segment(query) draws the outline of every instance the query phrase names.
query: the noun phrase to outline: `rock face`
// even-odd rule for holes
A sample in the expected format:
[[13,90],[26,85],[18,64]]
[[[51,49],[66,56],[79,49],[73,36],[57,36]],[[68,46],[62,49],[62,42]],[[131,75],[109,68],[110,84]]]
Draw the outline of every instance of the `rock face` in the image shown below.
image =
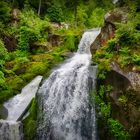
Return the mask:
[[105,25],[101,30],[101,32],[98,36],[95,41],[91,46],[91,52],[93,53],[102,46],[106,44],[108,40],[114,37],[115,31],[115,25],[111,24],[113,23],[107,23],[106,21]]
[[[110,12],[105,15],[105,24],[103,28],[102,26],[101,32],[98,36],[94,42],[91,46],[91,52],[93,53],[102,46],[106,44],[108,40],[114,37],[115,35],[115,29],[116,31],[115,23],[117,22],[121,23],[119,22],[125,23],[127,21],[127,17],[126,13],[123,12],[123,9],[122,11],[118,11],[120,12],[116,11]],[[124,10],[126,10],[125,8]]]
[[1,106],[0,109],[0,119],[6,119],[8,115],[8,110],[3,106]]
[[[111,66],[112,70],[116,72],[126,78],[130,83],[129,85],[132,87],[130,88],[132,88],[136,91],[140,91],[140,74],[137,72],[133,72],[131,71],[125,72],[121,69],[117,63],[113,62],[112,61]],[[126,83],[125,84],[126,86]]]
[[107,85],[111,85],[113,87],[113,91],[108,95],[109,101],[111,101],[112,109],[113,107],[112,113],[113,117],[119,120],[132,135],[132,136],[136,136],[139,135],[140,129],[139,131],[140,126],[140,122],[139,117],[140,119],[140,113],[139,109],[140,105],[139,100],[140,102],[140,74],[136,72],[125,72],[121,69],[117,63],[113,62],[112,62],[111,66],[112,70],[108,73],[105,84]]
[[24,114],[32,100],[34,98],[37,91],[40,83],[42,79],[42,76],[37,76],[34,80],[30,82],[27,86],[23,88],[21,94],[19,94],[12,98],[4,104],[5,107],[8,111],[8,115],[6,119],[7,120],[15,121],[20,120],[20,119]]

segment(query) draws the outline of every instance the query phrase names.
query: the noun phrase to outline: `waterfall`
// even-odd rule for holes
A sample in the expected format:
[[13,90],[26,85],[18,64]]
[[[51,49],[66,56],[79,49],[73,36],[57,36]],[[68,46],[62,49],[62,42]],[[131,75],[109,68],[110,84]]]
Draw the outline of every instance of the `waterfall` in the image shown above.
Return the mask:
[[6,102],[4,104],[4,109],[7,110],[8,114],[6,119],[4,120],[0,120],[0,140],[23,140],[23,127],[21,122],[19,121],[23,116],[26,110],[28,109],[29,105],[30,104],[32,99],[34,98],[37,91],[40,83],[42,79],[42,76],[38,76],[27,85],[23,88],[21,94],[19,94],[10,99]]
[[0,120],[0,140],[23,140],[23,134],[22,131],[23,133],[23,128],[21,122],[10,121]]
[[78,50],[73,57],[69,59],[63,64],[58,68],[53,71],[47,80],[45,80],[43,84],[40,88],[37,94],[39,107],[38,120],[37,139],[40,140],[97,140],[96,131],[95,107],[90,105],[89,98],[89,94],[91,90],[95,88],[96,70],[96,66],[91,66],[91,58],[90,47],[91,45],[99,34],[101,29],[94,29],[92,30],[86,31],[83,35],[78,47]]

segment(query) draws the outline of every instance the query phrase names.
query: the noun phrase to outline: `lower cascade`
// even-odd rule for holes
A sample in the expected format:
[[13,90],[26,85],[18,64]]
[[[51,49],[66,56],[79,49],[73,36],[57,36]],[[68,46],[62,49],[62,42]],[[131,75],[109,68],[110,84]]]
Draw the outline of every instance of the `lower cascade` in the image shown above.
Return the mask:
[[37,94],[39,107],[38,125],[37,134],[37,139],[40,140],[97,140],[96,129],[95,107],[90,105],[89,96],[90,91],[95,89],[96,74],[97,66],[91,66],[91,58],[90,47],[91,45],[99,34],[101,29],[94,29],[85,32],[79,44],[77,53],[65,63],[58,68],[54,70],[47,80],[43,84],[40,88]]
[[28,108],[33,98],[34,98],[37,91],[40,83],[42,79],[42,76],[38,76],[34,79],[27,85],[23,88],[21,93],[17,95],[10,99],[6,102],[4,104],[3,111],[4,109],[4,114],[6,114],[4,120],[1,119],[0,122],[0,140],[23,140],[24,138],[23,130],[23,126],[20,120],[23,118],[25,111],[27,111]]

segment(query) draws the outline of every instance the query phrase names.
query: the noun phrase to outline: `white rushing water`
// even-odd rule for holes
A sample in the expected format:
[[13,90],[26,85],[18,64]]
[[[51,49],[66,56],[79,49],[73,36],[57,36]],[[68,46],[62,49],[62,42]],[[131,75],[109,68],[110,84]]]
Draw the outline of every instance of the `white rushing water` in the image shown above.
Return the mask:
[[8,116],[6,120],[16,121],[21,118],[23,114],[28,107],[31,102],[32,99],[34,98],[37,91],[40,83],[42,79],[42,76],[38,76],[27,85],[23,88],[21,93],[10,99],[9,101],[5,102],[4,107],[7,108],[8,112]]
[[19,94],[12,98],[6,102],[4,103],[4,107],[6,108],[8,112],[8,116],[7,116],[6,120],[0,120],[0,140],[23,140],[23,128],[22,123],[18,121],[18,120],[22,118],[24,114],[32,100],[34,98],[37,91],[40,83],[42,79],[42,76],[38,76],[33,80],[28,84],[28,85],[23,88],[21,94]]
[[44,83],[39,90],[38,95],[38,102],[40,111],[39,116],[39,121],[37,133],[37,139],[40,140],[97,140],[96,132],[95,108],[90,105],[89,98],[89,92],[95,88],[96,71],[97,67],[93,65],[91,70],[91,58],[90,47],[91,45],[99,34],[101,29],[96,29],[87,31],[83,34],[82,38],[79,44],[77,53],[64,64],[59,67],[60,68],[55,69],[49,77]]
[[0,120],[0,140],[23,140],[23,134],[22,131],[23,133],[23,128],[21,122],[10,121]]

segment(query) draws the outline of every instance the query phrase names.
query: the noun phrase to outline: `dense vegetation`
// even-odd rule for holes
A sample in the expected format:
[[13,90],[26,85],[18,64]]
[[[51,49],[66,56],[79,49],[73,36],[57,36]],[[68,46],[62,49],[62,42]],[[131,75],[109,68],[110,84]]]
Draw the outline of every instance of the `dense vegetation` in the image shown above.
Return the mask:
[[77,45],[80,37],[82,33],[86,28],[103,26],[103,18],[108,8],[106,7],[112,8],[113,6],[109,0],[106,2],[102,2],[101,7],[98,1],[94,1],[90,0],[86,2],[81,0],[77,1],[60,0],[40,1],[35,0],[31,1],[25,0],[16,0],[12,1],[6,0],[2,0],[0,3],[0,56],[0,91],[0,103],[2,103],[12,96],[20,91],[22,87],[34,77],[39,74],[46,75],[52,66],[56,63],[63,60],[62,54],[66,52],[76,50]]
[[[112,134],[117,140],[121,140],[138,139],[136,138],[135,137],[136,133],[139,133],[139,128],[135,128],[136,124],[129,129],[126,130],[122,124],[117,120],[112,118],[112,115],[115,110],[112,105],[113,104],[109,97],[114,87],[105,84],[106,76],[110,73],[111,69],[111,63],[114,62],[118,64],[123,71],[127,72],[131,71],[135,72],[139,72],[140,70],[140,23],[140,12],[139,1],[124,1],[118,5],[123,7],[118,7],[114,9],[113,8],[113,13],[120,13],[123,11],[127,19],[127,20],[121,23],[120,22],[116,22],[115,24],[116,28],[115,37],[111,39],[98,50],[96,52],[93,56],[93,61],[94,61],[99,64],[98,67],[99,68],[98,75],[98,82],[99,80],[97,93],[92,94],[94,97],[97,103],[100,108],[99,111],[97,108],[97,111],[101,112],[103,117],[98,116],[104,123],[105,126],[99,121],[99,127],[101,130],[101,128],[106,126],[107,125],[109,129],[106,132],[107,137],[112,137]],[[139,100],[135,91],[129,91],[129,90],[122,93],[122,94],[118,99],[118,103],[124,108],[124,112],[126,116],[127,120],[129,120],[128,113],[131,109],[129,106],[130,104],[136,107],[137,108],[139,108]],[[139,126],[139,122],[136,123],[138,123],[137,127]]]
[[[54,65],[64,60],[67,53],[75,51],[80,38],[84,30],[91,28],[104,26],[104,16],[111,9],[119,10],[113,5],[111,0],[86,0],[88,1],[80,0],[1,0],[0,3],[0,105],[14,95],[20,92],[21,88],[36,76],[39,75],[47,76]],[[140,71],[140,41],[140,12],[139,1],[132,2],[131,0],[124,0],[117,6],[122,6],[127,7],[128,21],[125,23],[116,23],[117,30],[114,38],[108,41],[108,43],[98,50],[94,56],[93,60],[99,63],[99,72],[98,77],[102,82],[105,78],[107,73],[110,69],[110,62],[114,61],[120,64],[123,69],[135,69],[135,71]],[[104,85],[100,85],[96,99],[103,117],[108,126],[110,135],[119,140],[129,139],[131,137],[119,121],[112,118],[111,113],[111,108],[110,103],[105,103],[104,97],[106,93],[110,92],[111,87],[105,87]],[[24,120],[24,125],[25,129],[31,127],[25,134],[27,140],[34,139],[34,133],[33,131],[36,127],[36,101],[33,100],[30,111],[31,115]],[[121,101],[125,101],[126,97],[122,97]]]

